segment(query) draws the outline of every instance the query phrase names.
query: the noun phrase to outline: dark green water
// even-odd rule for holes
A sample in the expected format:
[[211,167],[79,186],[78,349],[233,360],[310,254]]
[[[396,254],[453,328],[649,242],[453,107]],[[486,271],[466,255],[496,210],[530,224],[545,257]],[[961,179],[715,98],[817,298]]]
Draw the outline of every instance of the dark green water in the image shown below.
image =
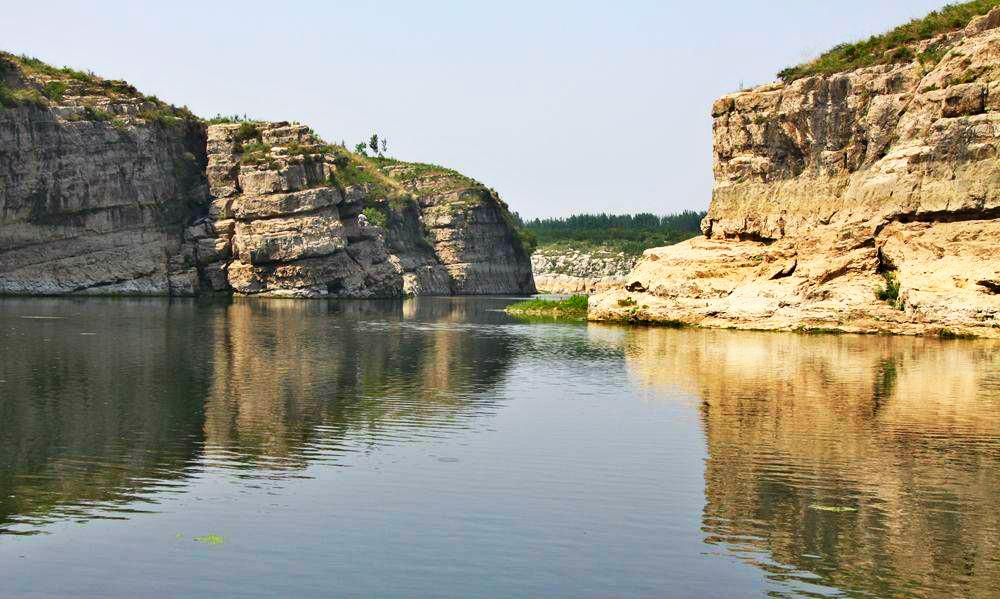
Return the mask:
[[0,597],[157,598],[279,597],[486,598],[1000,597],[1000,345],[987,342],[628,328],[579,324],[521,324],[498,311],[509,300],[435,298],[400,302],[89,300],[0,300]]

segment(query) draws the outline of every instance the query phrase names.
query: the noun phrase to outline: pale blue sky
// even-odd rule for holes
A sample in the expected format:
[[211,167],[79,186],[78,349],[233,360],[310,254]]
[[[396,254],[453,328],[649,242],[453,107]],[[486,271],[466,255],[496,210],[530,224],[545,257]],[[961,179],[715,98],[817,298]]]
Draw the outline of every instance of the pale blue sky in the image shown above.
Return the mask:
[[388,136],[392,156],[451,166],[497,189],[514,210],[531,217],[581,212],[666,212],[707,208],[711,189],[711,100],[740,86],[772,81],[776,72],[840,42],[865,37],[944,5],[943,0],[605,1],[441,1],[397,2],[124,1],[39,1],[9,3],[0,13],[4,49],[126,80],[143,90],[206,116],[236,112],[267,119],[296,120],[310,125],[329,141],[355,143],[376,130]]

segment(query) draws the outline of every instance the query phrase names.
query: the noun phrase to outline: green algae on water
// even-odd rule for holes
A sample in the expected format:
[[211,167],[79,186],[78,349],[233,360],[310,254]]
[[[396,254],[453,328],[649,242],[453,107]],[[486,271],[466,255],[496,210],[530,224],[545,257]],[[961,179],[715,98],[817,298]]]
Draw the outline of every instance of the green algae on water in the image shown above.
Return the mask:
[[213,545],[220,545],[224,543],[224,538],[221,536],[213,534],[206,535],[193,537],[194,541],[208,544]]

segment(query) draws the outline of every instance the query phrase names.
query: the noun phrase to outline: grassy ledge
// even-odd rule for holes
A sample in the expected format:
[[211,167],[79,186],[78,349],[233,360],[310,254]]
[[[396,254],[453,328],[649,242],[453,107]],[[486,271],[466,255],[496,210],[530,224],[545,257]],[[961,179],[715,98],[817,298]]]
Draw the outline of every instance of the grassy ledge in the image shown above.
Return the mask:
[[999,5],[1000,0],[974,0],[966,2],[950,4],[921,18],[910,21],[883,34],[853,43],[840,44],[812,61],[785,69],[778,73],[779,78],[786,83],[814,75],[827,75],[879,64],[909,63],[916,59],[925,62],[936,63],[947,48],[937,48],[933,45],[920,55],[915,54],[912,45],[965,27],[975,17],[986,14]]
[[588,295],[575,295],[565,300],[550,300],[534,299],[518,302],[510,305],[504,310],[509,314],[520,317],[540,317],[575,320],[581,320],[586,319],[588,306]]

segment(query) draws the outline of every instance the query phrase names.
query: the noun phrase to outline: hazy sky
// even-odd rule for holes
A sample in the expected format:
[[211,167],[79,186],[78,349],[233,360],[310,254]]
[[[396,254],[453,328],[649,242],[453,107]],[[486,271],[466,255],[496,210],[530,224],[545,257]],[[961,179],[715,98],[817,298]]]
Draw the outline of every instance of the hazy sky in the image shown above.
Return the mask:
[[711,101],[720,94],[774,79],[774,74],[835,44],[875,33],[944,5],[944,0],[605,1],[294,1],[276,2],[200,0],[75,2],[48,0],[8,3],[0,13],[3,49],[129,81],[144,91],[203,115],[239,113],[271,120],[296,120],[310,125],[329,141],[355,144],[375,130],[388,136],[391,156],[451,166],[496,188],[516,212],[532,217],[582,212],[667,212],[708,207],[711,187]]

